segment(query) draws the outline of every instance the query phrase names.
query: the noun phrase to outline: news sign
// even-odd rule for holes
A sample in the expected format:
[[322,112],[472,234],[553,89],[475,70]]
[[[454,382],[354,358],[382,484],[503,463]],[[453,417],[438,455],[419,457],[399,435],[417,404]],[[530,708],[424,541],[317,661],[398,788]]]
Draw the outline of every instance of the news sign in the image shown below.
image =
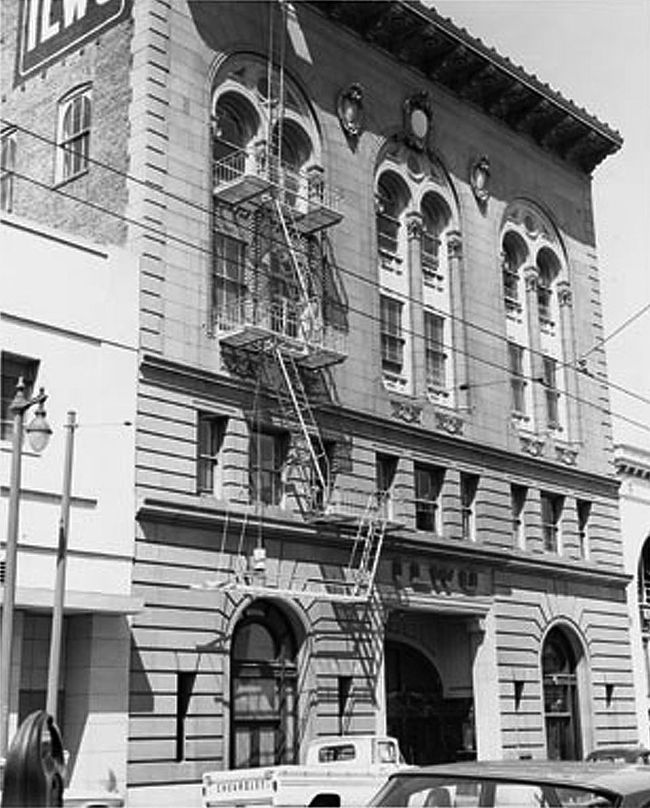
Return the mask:
[[18,84],[72,52],[129,16],[132,0],[22,0],[20,7],[15,77],[15,84]]

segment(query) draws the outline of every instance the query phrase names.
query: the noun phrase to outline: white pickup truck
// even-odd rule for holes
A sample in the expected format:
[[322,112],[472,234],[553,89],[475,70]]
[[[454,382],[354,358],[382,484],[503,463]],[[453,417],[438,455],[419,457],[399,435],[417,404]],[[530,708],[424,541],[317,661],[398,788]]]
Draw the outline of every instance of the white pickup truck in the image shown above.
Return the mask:
[[353,736],[324,736],[312,741],[308,746],[305,763],[300,764],[209,772],[203,775],[202,790],[202,808],[237,808],[254,805],[263,808],[298,806],[359,806],[368,801],[396,768],[405,765],[396,739],[387,736],[357,735]]

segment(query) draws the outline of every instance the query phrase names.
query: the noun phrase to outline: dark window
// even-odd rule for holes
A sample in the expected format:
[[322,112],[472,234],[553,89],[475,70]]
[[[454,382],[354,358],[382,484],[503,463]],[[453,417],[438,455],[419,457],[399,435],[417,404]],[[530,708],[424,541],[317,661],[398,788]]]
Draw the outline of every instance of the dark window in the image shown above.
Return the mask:
[[516,413],[525,414],[526,410],[525,393],[525,388],[526,384],[524,376],[524,348],[512,342],[508,342],[509,365],[510,375],[511,401],[512,410]]
[[542,528],[544,548],[546,552],[558,553],[560,549],[559,545],[561,520],[564,498],[560,495],[542,492],[540,497],[541,505]]
[[297,746],[297,693],[296,642],[292,629],[282,612],[268,601],[259,600],[253,602],[245,611],[233,634],[231,657],[231,731],[230,762],[231,768],[265,766],[296,762]]
[[376,492],[377,502],[383,513],[388,518],[392,517],[392,495],[394,482],[398,464],[398,458],[392,455],[382,454],[377,454],[376,461]]
[[273,249],[270,254],[269,292],[271,301],[271,329],[277,333],[292,338],[297,338],[299,334],[299,316],[303,307],[301,303],[301,295],[292,258],[288,251],[279,249]]
[[550,760],[580,760],[582,756],[580,736],[576,658],[570,643],[564,632],[555,627],[548,635],[544,644],[542,656],[543,683],[547,745],[547,755]]
[[440,522],[439,518],[441,493],[444,476],[444,470],[440,468],[416,464],[414,469],[415,477],[415,491],[416,529],[433,532],[440,532]]
[[61,102],[60,108],[59,165],[58,177],[60,181],[68,180],[86,171],[88,167],[91,118],[90,88],[85,88]]
[[283,477],[283,472],[288,446],[287,436],[283,433],[255,431],[251,433],[249,453],[249,473],[251,501],[274,505],[281,504],[284,492]]
[[197,483],[198,493],[218,494],[219,482],[217,473],[220,452],[222,448],[227,426],[227,418],[207,413],[198,413],[197,459]]
[[179,762],[185,759],[186,725],[186,721],[188,714],[190,701],[196,677],[196,674],[192,672],[178,672],[177,677],[176,702],[176,761]]
[[545,268],[540,268],[538,276],[538,287],[537,291],[539,320],[541,325],[548,324],[552,324],[552,311],[551,306],[553,277],[551,272]]
[[504,251],[502,254],[502,260],[501,264],[504,299],[507,311],[516,310],[520,310],[519,299],[519,277],[514,258]]
[[560,394],[557,387],[557,363],[555,359],[547,356],[543,356],[543,385],[545,389],[547,425],[550,429],[555,429],[559,427],[559,413],[558,400]]
[[9,213],[13,210],[14,188],[14,177],[16,158],[16,134],[14,129],[1,134],[0,139],[0,210]]
[[401,374],[403,366],[403,350],[404,340],[402,336],[402,303],[392,298],[382,295],[381,300],[381,353],[383,370],[390,373]]
[[389,271],[394,271],[399,268],[401,261],[399,254],[400,215],[403,207],[397,187],[389,178],[383,177],[379,180],[376,202],[376,215],[377,245],[380,267]]
[[444,390],[446,386],[446,354],[444,350],[444,330],[445,322],[444,318],[425,310],[424,315],[425,347],[426,379],[427,385],[436,390]]
[[589,556],[588,537],[588,529],[592,506],[590,501],[577,499],[576,504],[576,509],[578,528],[579,549],[581,556],[585,558]]
[[212,285],[213,291],[213,322],[219,327],[228,328],[241,323],[245,315],[245,306],[247,286],[245,277],[246,263],[246,243],[220,233],[215,234]]
[[527,487],[512,483],[511,488],[511,499],[512,527],[513,539],[515,546],[524,547],[525,541],[525,533],[524,512],[527,495]]
[[11,440],[13,433],[13,417],[10,411],[10,406],[16,393],[16,387],[21,377],[25,386],[24,395],[28,398],[32,395],[39,364],[38,360],[33,359],[6,352],[2,352],[0,359],[0,372],[1,376],[0,383],[0,415],[1,419],[0,426],[0,440]]
[[473,541],[476,539],[475,508],[475,503],[479,480],[477,475],[461,472],[460,477],[461,511],[461,530],[463,538]]

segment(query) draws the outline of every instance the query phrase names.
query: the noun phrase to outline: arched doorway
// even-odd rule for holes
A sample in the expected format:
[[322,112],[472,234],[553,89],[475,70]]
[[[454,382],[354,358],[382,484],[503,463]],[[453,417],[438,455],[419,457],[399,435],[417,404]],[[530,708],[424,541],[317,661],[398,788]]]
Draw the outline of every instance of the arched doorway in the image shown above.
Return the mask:
[[402,751],[408,763],[420,765],[441,762],[447,762],[473,756],[472,698],[444,699],[443,686],[437,670],[425,655],[408,645],[397,641],[387,641],[385,649],[386,700],[387,706],[387,732],[398,739]]
[[578,760],[582,758],[581,731],[580,727],[577,670],[577,657],[571,642],[563,629],[556,627],[549,632],[544,643],[542,654],[542,664],[547,753],[548,758],[552,760]]
[[233,635],[231,651],[231,719],[230,768],[238,768],[296,762],[297,746],[296,667],[297,642],[293,631],[284,613],[270,601],[258,600],[249,605],[236,625]]

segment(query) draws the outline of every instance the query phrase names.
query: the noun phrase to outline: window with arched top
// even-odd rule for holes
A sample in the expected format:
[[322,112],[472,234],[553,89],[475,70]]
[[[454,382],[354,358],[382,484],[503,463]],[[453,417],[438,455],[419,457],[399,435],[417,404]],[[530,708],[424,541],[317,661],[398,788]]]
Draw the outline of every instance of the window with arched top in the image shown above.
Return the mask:
[[246,158],[245,150],[258,133],[260,126],[260,117],[251,103],[239,93],[230,90],[218,97],[214,110],[213,142],[213,160],[218,161],[236,153],[240,154],[241,170],[243,171]]
[[521,272],[528,255],[528,249],[522,238],[513,232],[507,232],[503,238],[501,258],[501,266],[504,302],[508,314],[518,315],[522,310],[522,279]]
[[571,642],[565,628],[555,627],[546,636],[542,650],[542,671],[547,753],[548,758],[552,760],[581,760],[582,754],[577,670],[578,660],[574,647],[578,644]]
[[376,202],[376,221],[378,260],[380,268],[392,272],[400,272],[404,259],[403,215],[409,199],[408,190],[400,178],[389,172],[385,172],[380,178],[377,185]]
[[235,627],[231,649],[231,728],[230,761],[231,768],[238,768],[296,762],[297,748],[297,640],[286,615],[270,601],[258,600],[250,604]]
[[89,85],[85,85],[66,95],[59,103],[59,113],[57,143],[56,182],[62,182],[75,178],[88,170],[89,162],[91,122],[91,89]]
[[443,242],[444,235],[448,228],[451,217],[451,212],[446,202],[436,194],[429,192],[424,195],[421,205],[422,222],[421,265],[424,285],[437,286],[443,284],[446,246]]
[[542,247],[537,254],[536,263],[538,274],[537,294],[539,321],[542,328],[554,325],[556,317],[554,295],[554,286],[560,272],[560,263],[558,257],[551,249]]

